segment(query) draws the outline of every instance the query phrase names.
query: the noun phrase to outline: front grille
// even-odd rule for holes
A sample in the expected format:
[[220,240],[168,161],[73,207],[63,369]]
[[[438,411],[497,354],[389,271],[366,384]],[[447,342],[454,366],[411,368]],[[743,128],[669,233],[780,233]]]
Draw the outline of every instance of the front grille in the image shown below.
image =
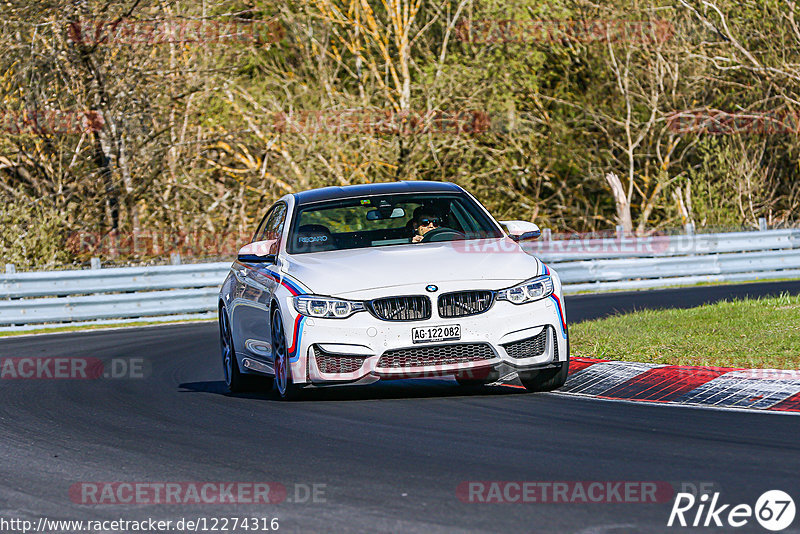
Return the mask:
[[545,351],[548,329],[544,328],[541,333],[536,336],[510,343],[502,345],[510,357],[515,358],[527,358],[542,355]]
[[353,355],[348,355],[334,354],[323,351],[319,347],[314,346],[315,359],[320,372],[328,374],[335,373],[350,373],[359,370],[362,366],[366,358],[365,356]]
[[440,295],[438,302],[438,310],[439,316],[445,318],[462,317],[480,314],[489,309],[493,301],[494,293],[490,291],[464,291]]
[[403,296],[401,297],[391,297],[378,299],[371,301],[369,307],[371,312],[380,319],[388,321],[404,321],[425,320],[431,318],[431,304],[428,296]]
[[484,343],[476,344],[456,344],[390,350],[383,353],[377,364],[377,368],[402,368],[463,363],[473,362],[492,359],[495,355],[490,346]]

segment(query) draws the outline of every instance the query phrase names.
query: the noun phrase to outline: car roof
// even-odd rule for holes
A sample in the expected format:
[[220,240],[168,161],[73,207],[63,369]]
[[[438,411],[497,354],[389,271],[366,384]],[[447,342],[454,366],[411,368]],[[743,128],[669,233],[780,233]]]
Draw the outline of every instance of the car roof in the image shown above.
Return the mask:
[[447,193],[460,192],[464,191],[458,186],[449,182],[419,181],[399,181],[395,182],[387,182],[346,186],[334,186],[309,190],[293,194],[297,205],[301,205],[338,199],[389,194],[408,193],[432,193],[436,192]]

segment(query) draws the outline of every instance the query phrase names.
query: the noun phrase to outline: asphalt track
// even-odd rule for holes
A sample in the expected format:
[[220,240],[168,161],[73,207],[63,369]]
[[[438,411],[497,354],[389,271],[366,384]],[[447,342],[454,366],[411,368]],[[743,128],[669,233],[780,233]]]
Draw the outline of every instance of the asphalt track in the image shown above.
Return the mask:
[[[485,532],[628,533],[720,530],[666,528],[672,500],[660,503],[493,504],[461,502],[455,490],[463,481],[664,481],[675,485],[713,483],[723,503],[754,505],[760,493],[774,488],[788,492],[800,506],[800,417],[603,401],[555,394],[532,394],[500,387],[468,395],[449,380],[400,381],[359,388],[329,390],[311,400],[286,405],[268,394],[228,395],[224,393],[215,324],[196,324],[0,339],[1,357],[42,356],[94,357],[104,360],[137,358],[145,361],[145,378],[80,380],[0,380],[0,518],[39,519],[168,519],[229,516],[279,518],[281,532]],[[276,481],[287,487],[289,501],[271,505],[84,505],[70,501],[69,488],[74,483],[114,481]],[[800,292],[800,281],[566,297],[570,322],[636,308],[694,305],[730,296]],[[321,492],[315,502],[289,502],[305,496],[304,488],[314,483]],[[738,532],[765,532],[753,520]],[[800,532],[798,517],[785,532]]]

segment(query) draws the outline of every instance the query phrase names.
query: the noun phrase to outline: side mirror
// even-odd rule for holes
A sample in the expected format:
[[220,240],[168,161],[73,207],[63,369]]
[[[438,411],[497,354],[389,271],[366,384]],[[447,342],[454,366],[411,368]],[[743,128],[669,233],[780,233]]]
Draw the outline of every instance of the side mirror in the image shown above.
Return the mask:
[[237,258],[239,262],[256,263],[275,263],[278,250],[278,240],[266,240],[251,243],[242,247],[238,252]]
[[541,231],[537,224],[525,221],[500,221],[500,223],[506,230],[510,238],[515,241],[519,242],[519,241],[536,239],[541,236]]

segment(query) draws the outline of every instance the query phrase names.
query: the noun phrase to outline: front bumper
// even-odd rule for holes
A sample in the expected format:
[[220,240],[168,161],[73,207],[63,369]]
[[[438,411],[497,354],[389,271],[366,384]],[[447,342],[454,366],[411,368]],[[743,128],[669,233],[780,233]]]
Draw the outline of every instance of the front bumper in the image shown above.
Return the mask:
[[[299,316],[290,305],[284,308],[293,311],[284,323],[288,325],[286,335],[291,345],[290,358],[294,383],[320,386],[357,383],[364,384],[384,379],[443,376],[455,374],[478,379],[487,377],[497,370],[531,370],[550,366],[568,359],[567,335],[561,300],[555,295],[546,299],[521,305],[499,300],[486,312],[475,316],[455,318],[439,318],[435,309],[430,320],[398,322],[380,320],[367,312],[360,312],[346,319],[322,319]],[[412,327],[445,326],[454,324],[461,325],[461,340],[426,343],[413,343],[411,335]]]

